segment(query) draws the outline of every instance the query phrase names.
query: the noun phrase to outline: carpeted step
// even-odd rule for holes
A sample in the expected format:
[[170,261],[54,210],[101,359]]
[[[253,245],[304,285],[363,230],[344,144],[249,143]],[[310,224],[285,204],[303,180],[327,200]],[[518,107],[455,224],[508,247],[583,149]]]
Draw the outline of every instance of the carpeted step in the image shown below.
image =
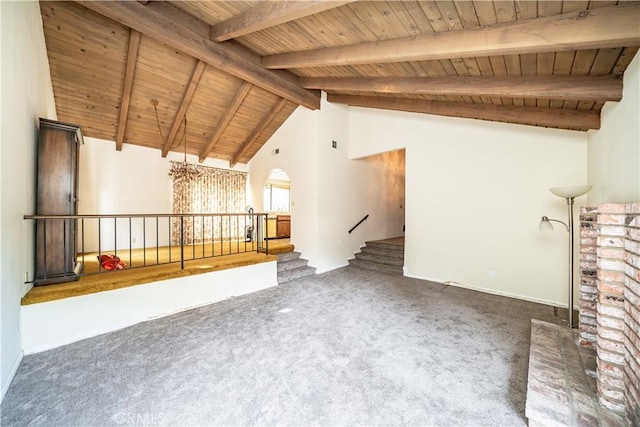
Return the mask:
[[308,262],[307,260],[297,257],[284,261],[278,260],[277,269],[278,273],[285,271],[290,270],[297,268],[306,266]]
[[316,268],[305,265],[305,266],[289,270],[283,271],[278,273],[278,283],[280,284],[304,277],[314,275],[316,271]]
[[399,251],[404,252],[404,246],[402,245],[387,243],[385,243],[381,241],[369,241],[365,243],[366,246],[371,248],[375,248],[392,251]]
[[393,250],[381,247],[371,246],[367,245],[360,248],[361,252],[364,253],[385,257],[401,259],[404,259],[404,249],[397,250]]
[[285,262],[290,260],[299,258],[301,254],[300,252],[292,251],[291,252],[281,253],[282,254],[277,254],[278,258],[278,262]]
[[398,275],[403,275],[403,270],[402,266],[394,266],[381,264],[356,258],[349,260],[349,265],[355,267],[389,274]]
[[402,267],[404,264],[404,259],[402,258],[388,256],[375,253],[364,252],[360,252],[355,254],[355,258],[360,260],[372,262],[385,265]]

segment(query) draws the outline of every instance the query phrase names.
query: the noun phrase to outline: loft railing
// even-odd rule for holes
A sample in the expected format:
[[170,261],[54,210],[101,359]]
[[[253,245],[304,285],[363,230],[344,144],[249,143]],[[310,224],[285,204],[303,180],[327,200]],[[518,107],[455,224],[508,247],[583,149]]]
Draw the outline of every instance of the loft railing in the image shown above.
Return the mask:
[[250,212],[243,213],[204,214],[200,213],[182,214],[40,215],[25,215],[23,219],[34,221],[36,226],[36,264],[34,282],[38,284],[52,283],[68,280],[55,278],[103,273],[114,269],[131,269],[178,262],[183,270],[187,261],[251,252],[269,253],[268,227],[267,214]]

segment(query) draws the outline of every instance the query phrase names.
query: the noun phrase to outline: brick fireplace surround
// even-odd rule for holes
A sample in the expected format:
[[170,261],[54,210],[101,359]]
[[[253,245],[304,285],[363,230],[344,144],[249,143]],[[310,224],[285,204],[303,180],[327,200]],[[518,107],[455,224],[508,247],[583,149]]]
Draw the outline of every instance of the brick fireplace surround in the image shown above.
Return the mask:
[[607,408],[624,413],[630,426],[640,426],[640,213],[640,203],[625,204],[603,204],[593,208],[582,208],[580,216],[580,286],[579,309],[579,345],[596,350],[597,393],[600,404]]

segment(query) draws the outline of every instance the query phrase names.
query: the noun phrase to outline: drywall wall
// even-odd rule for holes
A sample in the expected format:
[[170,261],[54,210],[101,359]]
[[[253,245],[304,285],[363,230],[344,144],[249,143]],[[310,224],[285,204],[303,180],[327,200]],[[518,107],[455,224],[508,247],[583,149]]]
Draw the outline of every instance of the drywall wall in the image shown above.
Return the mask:
[[[172,182],[168,175],[171,160],[182,161],[183,155],[171,151],[165,159],[161,155],[160,150],[128,144],[124,144],[122,151],[115,151],[115,142],[85,137],[85,145],[80,148],[79,183],[79,204],[78,209],[80,214],[165,214],[172,213]],[[144,243],[148,247],[156,244],[156,235],[158,244],[163,246],[168,244],[169,228],[168,218],[160,218],[157,233],[154,219],[149,219],[143,229],[142,219],[134,219],[131,226],[132,248],[142,248]],[[115,231],[113,219],[102,219],[100,229],[101,250],[113,250],[116,231],[119,250],[129,248],[129,220],[119,218]],[[84,220],[85,238],[79,232],[79,248],[88,251],[98,251],[98,219]],[[214,159],[206,159],[202,165],[212,167],[228,169],[228,162]],[[232,169],[246,172],[249,168],[244,164],[238,164]],[[189,155],[186,159],[190,162],[197,162],[197,157]]]
[[[326,98],[323,93],[321,110],[312,111],[299,107],[269,140],[249,163],[250,171],[251,190],[256,207],[260,210],[264,183],[273,169],[282,169],[289,175],[291,184],[291,238],[294,245],[318,272],[322,272],[344,266],[366,240],[379,239],[401,235],[404,221],[404,152],[388,153],[356,160],[349,160],[349,128],[348,108],[326,102]],[[370,217],[350,235],[347,231],[367,213]],[[331,144],[336,141],[336,148]]]
[[[391,152],[359,159],[349,159],[349,108],[343,105],[328,103],[323,95],[318,133],[318,193],[319,225],[318,241],[321,256],[315,263],[319,271],[325,271],[346,265],[348,259],[352,258],[365,241],[401,236],[404,219],[404,156],[402,152]],[[350,234],[348,232],[365,214],[370,216]],[[333,148],[334,140],[337,147]]]
[[[548,187],[585,184],[586,180],[586,133],[555,130],[515,125],[359,108],[350,108],[350,155],[357,156],[371,154],[378,150],[406,147],[406,214],[405,271],[408,276],[458,284],[501,294],[561,305],[567,303],[567,234],[560,230],[547,234],[538,232],[538,223],[542,214],[567,221],[566,203],[548,191]],[[587,200],[583,197],[576,200],[577,207]]]
[[623,96],[621,102],[607,102],[601,111],[601,129],[588,131],[588,182],[594,187],[587,196],[590,207],[603,203],[623,203],[640,201],[640,55],[636,54],[625,73],[623,83]]
[[253,205],[256,212],[264,212],[263,199],[264,186],[269,176],[274,169],[280,169],[285,171],[289,177],[291,186],[290,194],[291,204],[291,238],[297,251],[302,253],[303,258],[311,260],[317,260],[318,205],[318,166],[316,157],[317,147],[318,111],[312,111],[299,106],[294,112],[263,146],[249,163],[249,184]]
[[162,281],[76,297],[36,304],[22,306],[23,330],[23,347],[26,354],[35,353],[126,327],[141,322],[165,316],[211,303],[277,286],[277,262],[272,261],[252,265]]
[[2,78],[1,82],[2,116],[0,155],[1,159],[1,213],[0,258],[1,284],[0,292],[1,314],[0,373],[2,398],[6,391],[21,359],[20,318],[20,299],[30,286],[24,284],[26,276],[33,277],[33,224],[23,219],[23,215],[35,213],[35,157],[39,117],[56,119],[55,106],[38,2],[0,2]]

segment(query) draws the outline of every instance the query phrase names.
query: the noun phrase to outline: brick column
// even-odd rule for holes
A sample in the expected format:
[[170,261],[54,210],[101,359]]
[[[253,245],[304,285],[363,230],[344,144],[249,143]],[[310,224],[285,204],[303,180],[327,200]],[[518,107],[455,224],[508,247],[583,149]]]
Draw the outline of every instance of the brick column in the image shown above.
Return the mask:
[[626,411],[626,417],[629,425],[640,426],[640,304],[640,203],[626,205],[626,215],[625,262],[625,287],[624,294],[625,322],[624,329],[625,355],[624,380],[625,388],[624,392]]
[[619,411],[624,410],[624,389],[625,340],[624,331],[625,318],[624,299],[625,278],[624,267],[624,244],[626,232],[625,220],[626,218],[625,205],[619,204],[603,204],[598,207],[599,214],[597,220],[599,234],[597,238],[597,287],[598,291],[597,310],[597,383],[599,400],[602,405],[611,409]]
[[580,211],[580,277],[579,300],[579,345],[591,348],[595,348],[596,344],[597,330],[597,286],[596,282],[597,264],[597,208],[589,207],[583,207]]

